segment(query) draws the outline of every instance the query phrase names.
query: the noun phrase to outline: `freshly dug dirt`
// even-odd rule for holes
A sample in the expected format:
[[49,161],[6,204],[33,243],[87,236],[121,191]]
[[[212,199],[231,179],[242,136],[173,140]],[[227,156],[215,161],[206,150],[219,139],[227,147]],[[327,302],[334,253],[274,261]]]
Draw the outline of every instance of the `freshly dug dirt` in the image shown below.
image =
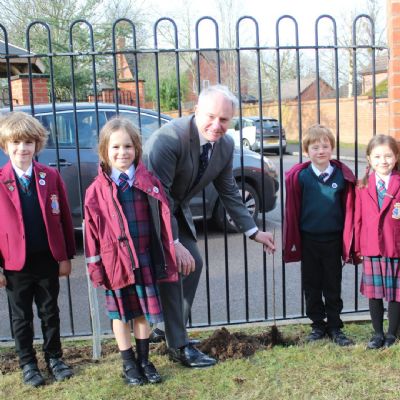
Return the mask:
[[[250,335],[240,332],[230,333],[225,327],[214,331],[210,337],[202,341],[197,347],[201,351],[215,358],[220,361],[224,361],[228,359],[238,359],[252,356],[258,350],[271,348],[277,345],[285,346],[294,344],[298,341],[295,339],[285,339],[276,326],[272,326],[268,331],[255,335]],[[65,346],[63,350],[63,359],[72,367],[85,364],[96,363],[97,361],[92,360],[92,346],[80,345],[76,347],[70,346]],[[13,372],[19,370],[18,361],[15,352],[11,350],[0,352],[0,370],[2,374]],[[102,346],[102,355],[104,356],[118,352],[115,343],[104,343]],[[165,343],[153,345],[151,350],[161,355],[167,354],[167,349]],[[39,367],[42,371],[45,370],[45,362],[38,347],[38,357]]]

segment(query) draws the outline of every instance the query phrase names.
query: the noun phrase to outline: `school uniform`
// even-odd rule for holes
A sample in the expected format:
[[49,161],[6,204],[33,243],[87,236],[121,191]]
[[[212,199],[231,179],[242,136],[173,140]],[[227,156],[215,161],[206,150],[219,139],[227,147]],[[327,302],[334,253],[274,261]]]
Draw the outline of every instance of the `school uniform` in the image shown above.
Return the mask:
[[0,229],[0,264],[3,268],[7,281],[6,289],[10,305],[16,348],[21,367],[36,360],[32,344],[34,335],[32,323],[33,318],[32,305],[35,301],[41,323],[44,343],[43,350],[47,361],[51,358],[60,358],[62,354],[60,338],[60,324],[57,300],[59,292],[59,261],[71,259],[75,253],[74,233],[64,185],[58,171],[35,162],[25,173],[30,177],[28,186],[24,185],[21,171],[9,162],[0,171],[0,219],[2,223]]
[[161,280],[168,281],[176,281],[178,277],[173,242],[168,203],[158,180],[147,171],[143,164],[139,163],[136,169],[132,166],[126,173],[128,179],[124,182],[120,180],[120,172],[114,168],[110,177],[100,168],[98,177],[88,189],[85,199],[85,228],[86,254],[90,276],[95,286],[103,286],[106,290],[106,308],[110,319],[118,319],[125,322],[144,315],[150,323],[157,323],[162,321],[161,305],[157,282]]
[[386,179],[384,192],[379,191],[379,177],[373,172],[368,179],[368,186],[363,188],[357,188],[356,193],[355,226],[355,250],[363,256],[363,271],[360,292],[370,299],[385,299],[389,301],[400,302],[400,268],[399,264],[400,250],[400,172],[392,171],[391,175]]
[[320,172],[309,162],[295,165],[286,175],[286,202],[284,228],[284,262],[302,261],[302,280],[306,303],[306,314],[311,319],[313,328],[331,331],[339,329],[343,327],[340,315],[343,305],[341,297],[342,265],[342,258],[347,262],[351,257],[352,236],[353,230],[354,189],[355,178],[350,169],[340,162],[332,159],[326,171]]

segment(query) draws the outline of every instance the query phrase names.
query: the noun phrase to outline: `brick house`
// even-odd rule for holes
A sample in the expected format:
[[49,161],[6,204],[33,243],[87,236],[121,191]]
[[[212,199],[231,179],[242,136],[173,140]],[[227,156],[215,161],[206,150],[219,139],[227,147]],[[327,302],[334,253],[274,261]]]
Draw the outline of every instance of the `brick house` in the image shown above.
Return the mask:
[[[289,80],[281,84],[281,97],[283,101],[296,100],[300,97],[302,101],[317,100],[317,79],[313,76],[308,76],[310,77],[300,78],[300,92],[298,94],[297,79]],[[319,82],[320,96],[321,99],[331,98],[335,96],[335,91],[332,86],[327,83],[323,78],[319,78]]]
[[[375,59],[375,76],[376,88],[378,89],[379,85],[387,81],[388,77],[388,64],[389,60],[388,58],[388,54],[386,54],[377,56]],[[362,78],[362,94],[367,94],[372,90],[372,86],[373,72],[372,63],[366,67],[362,70],[360,74]],[[386,90],[386,96],[387,98],[387,88]]]

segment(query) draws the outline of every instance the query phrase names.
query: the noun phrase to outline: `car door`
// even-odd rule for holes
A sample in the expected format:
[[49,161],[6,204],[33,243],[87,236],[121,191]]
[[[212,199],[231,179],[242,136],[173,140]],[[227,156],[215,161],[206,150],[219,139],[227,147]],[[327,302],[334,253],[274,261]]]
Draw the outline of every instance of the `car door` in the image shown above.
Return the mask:
[[[81,205],[79,193],[79,181],[78,177],[80,172],[82,187],[82,196],[84,199],[84,193],[86,189],[91,183],[97,174],[98,163],[97,146],[97,127],[95,110],[77,111],[77,125],[76,127],[73,110],[67,111],[57,112],[54,118],[52,113],[41,114],[36,116],[49,132],[49,138],[47,146],[38,156],[38,161],[51,167],[60,168],[60,172],[66,185],[74,225],[75,229],[81,227]],[[105,124],[105,117],[104,112],[99,111],[99,129]],[[58,154],[59,158],[57,160],[57,148],[56,131],[58,140]],[[76,138],[76,132],[78,136],[79,150],[78,149]],[[78,150],[80,161],[80,170],[78,162]]]

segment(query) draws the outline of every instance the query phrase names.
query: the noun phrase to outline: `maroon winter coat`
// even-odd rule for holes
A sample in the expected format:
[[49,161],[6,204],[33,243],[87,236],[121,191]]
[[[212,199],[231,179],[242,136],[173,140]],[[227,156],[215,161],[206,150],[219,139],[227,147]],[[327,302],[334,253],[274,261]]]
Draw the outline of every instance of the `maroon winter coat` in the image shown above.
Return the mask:
[[[117,186],[108,175],[99,167],[99,174],[86,191],[85,200],[85,247],[86,261],[90,278],[95,287],[101,286],[107,289],[119,289],[135,283],[133,268],[138,267],[138,260],[135,248],[129,232],[128,224],[121,205],[117,197]],[[155,247],[156,251],[151,250],[157,280],[163,282],[178,281],[178,272],[175,257],[175,249],[172,235],[170,210],[169,205],[162,187],[158,179],[149,172],[140,161],[135,171],[134,186],[147,194],[150,208],[150,214],[154,216],[154,223],[153,227],[157,233],[161,243]],[[158,277],[164,275],[163,279]]]
[[[285,217],[284,221],[283,244],[284,252],[283,257],[285,262],[293,262],[300,261],[302,256],[301,247],[300,219],[302,194],[299,182],[299,173],[310,165],[310,161],[295,165],[287,172],[285,181],[286,191]],[[351,262],[354,226],[354,212],[355,194],[354,189],[355,181],[355,177],[351,170],[344,164],[336,160],[330,160],[331,163],[342,171],[346,185],[342,198],[345,217],[343,235],[343,248],[342,257],[345,262]]]
[[374,172],[369,176],[368,187],[360,188],[356,188],[355,232],[355,251],[363,256],[380,256],[394,258],[400,258],[400,172],[393,171],[390,179],[388,188],[381,209],[379,209],[375,174]]

